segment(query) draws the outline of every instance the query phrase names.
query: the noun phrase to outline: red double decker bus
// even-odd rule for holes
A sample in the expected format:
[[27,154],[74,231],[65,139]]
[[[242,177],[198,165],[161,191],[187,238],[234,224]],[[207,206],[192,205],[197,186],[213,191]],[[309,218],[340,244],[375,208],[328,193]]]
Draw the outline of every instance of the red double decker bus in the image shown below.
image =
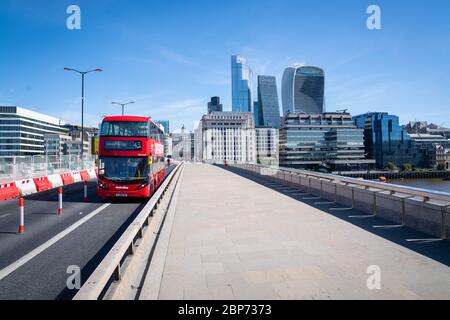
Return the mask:
[[97,195],[101,197],[150,197],[162,182],[164,180],[165,170],[163,135],[162,129],[148,117],[130,116],[110,116],[104,118],[101,124],[99,138],[99,151]]

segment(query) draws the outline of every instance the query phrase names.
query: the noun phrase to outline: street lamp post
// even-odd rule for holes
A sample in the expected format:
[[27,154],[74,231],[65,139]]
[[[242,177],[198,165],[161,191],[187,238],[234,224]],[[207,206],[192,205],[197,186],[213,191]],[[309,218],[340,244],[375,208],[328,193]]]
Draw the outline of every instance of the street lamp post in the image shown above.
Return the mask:
[[103,70],[99,68],[87,71],[80,71],[75,69],[69,68],[64,68],[64,70],[69,71],[73,71],[78,73],[81,75],[82,83],[82,90],[81,111],[81,155],[83,155],[84,151],[84,83],[85,75],[92,72],[102,72]]
[[124,116],[124,108],[125,106],[130,104],[134,104],[135,102],[132,101],[132,102],[125,103],[113,102],[110,104],[116,104],[121,106],[122,108],[122,116]]

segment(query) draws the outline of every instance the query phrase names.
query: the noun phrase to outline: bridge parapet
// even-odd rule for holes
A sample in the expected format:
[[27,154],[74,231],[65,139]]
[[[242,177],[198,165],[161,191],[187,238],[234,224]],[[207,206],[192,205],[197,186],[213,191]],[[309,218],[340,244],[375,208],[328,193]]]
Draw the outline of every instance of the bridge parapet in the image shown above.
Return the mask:
[[332,174],[319,173],[302,170],[264,166],[257,164],[229,164],[229,166],[241,169],[257,175],[264,175],[288,185],[294,186],[301,190],[322,198],[334,201],[362,211],[411,228],[438,238],[450,240],[450,193],[403,186],[340,176]]

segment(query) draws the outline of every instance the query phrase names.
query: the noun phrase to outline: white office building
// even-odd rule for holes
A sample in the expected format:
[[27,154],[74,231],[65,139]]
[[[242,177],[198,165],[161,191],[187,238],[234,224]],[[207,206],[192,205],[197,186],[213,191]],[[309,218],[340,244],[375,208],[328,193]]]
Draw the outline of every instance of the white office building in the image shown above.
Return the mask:
[[66,142],[68,142],[72,140],[72,139],[69,135],[65,134],[44,134],[45,155],[50,156],[60,156],[64,154],[65,146]]
[[279,162],[279,130],[275,128],[265,127],[260,127],[255,129],[256,133],[256,142],[257,162],[261,164],[268,165],[278,166]]
[[45,150],[44,135],[49,134],[61,134],[66,135],[69,131],[62,126],[66,123],[57,118],[16,106],[0,106],[0,157],[22,156],[45,155]]
[[169,134],[165,133],[164,136],[164,153],[166,157],[172,157],[173,151],[173,140],[171,136]]
[[[196,143],[199,156],[201,153],[201,161],[216,163],[223,163],[225,160],[229,162],[248,163],[256,163],[256,137],[253,113],[247,112],[212,112],[211,114],[203,116],[197,130]],[[199,150],[201,145],[201,151]]]

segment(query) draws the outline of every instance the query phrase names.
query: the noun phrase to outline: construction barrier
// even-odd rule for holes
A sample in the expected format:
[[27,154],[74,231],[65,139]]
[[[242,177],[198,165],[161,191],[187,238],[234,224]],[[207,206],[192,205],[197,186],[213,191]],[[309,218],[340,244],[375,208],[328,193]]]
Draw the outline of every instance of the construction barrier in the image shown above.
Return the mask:
[[13,199],[19,197],[19,190],[14,182],[10,183],[2,184],[0,186],[0,201],[3,201]]
[[64,186],[67,185],[74,183],[74,179],[71,173],[65,173],[60,175]]
[[80,174],[82,181],[88,181],[90,180],[90,176],[87,170],[84,170],[80,171]]
[[5,183],[0,184],[0,201],[4,201],[29,195],[34,193],[41,192],[78,182],[93,180],[97,178],[97,168],[93,169],[90,169],[78,171],[73,171],[69,173],[55,174],[43,177],[18,180],[13,182]]
[[15,183],[20,192],[21,197],[22,196],[26,196],[37,192],[36,186],[33,180],[34,179],[25,179],[21,180],[15,181]]
[[87,170],[90,179],[95,179],[97,178],[97,174],[95,169],[90,169],[88,170]]
[[71,174],[73,178],[73,182],[75,183],[77,182],[81,182],[82,180],[81,176],[79,171],[73,171]]
[[49,177],[42,177],[38,178],[34,178],[33,180],[36,186],[37,193],[38,192],[40,192],[48,190],[52,188],[52,187],[48,178]]
[[49,183],[50,181],[51,188],[55,188],[60,187],[64,185],[62,178],[60,174],[51,174],[53,175],[49,175],[48,177]]

